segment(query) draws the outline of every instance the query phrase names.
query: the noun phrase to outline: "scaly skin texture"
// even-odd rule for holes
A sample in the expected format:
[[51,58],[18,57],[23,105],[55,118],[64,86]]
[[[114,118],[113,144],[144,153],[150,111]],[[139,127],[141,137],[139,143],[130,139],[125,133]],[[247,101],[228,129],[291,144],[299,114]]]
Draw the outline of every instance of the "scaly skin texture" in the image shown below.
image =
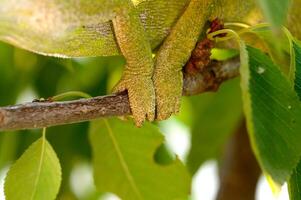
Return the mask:
[[157,99],[156,103],[157,107],[157,119],[162,120],[167,119],[170,115],[179,111],[180,103],[180,98],[182,94],[183,77],[182,72],[182,68],[188,60],[193,49],[208,17],[210,6],[214,0],[206,0],[202,1],[198,0],[191,0],[187,8],[174,27],[169,35],[165,40],[163,44],[158,51],[155,64],[156,68],[155,67],[154,81]]
[[127,89],[133,116],[137,125],[140,126],[146,118],[151,121],[153,121],[155,116],[155,93],[152,80],[154,65],[152,57],[152,53],[150,44],[146,38],[145,32],[136,11],[132,5],[132,8],[126,9],[121,9],[113,20],[113,25],[116,37],[119,47],[127,62],[122,79],[115,88],[116,93]]
[[[238,0],[229,0],[226,7],[224,0],[180,0],[176,1],[154,0],[140,0],[136,1],[126,0],[98,0],[94,1],[82,0],[67,0],[63,1],[57,0],[0,0],[0,39],[15,45],[44,55],[64,57],[99,56],[123,54],[127,61],[123,76],[114,91],[118,92],[127,90],[135,122],[139,127],[145,119],[152,121],[155,117],[155,91],[157,96],[157,119],[163,120],[179,110],[182,85],[182,76],[181,69],[187,61],[201,31],[211,12],[212,8],[224,8],[231,10],[236,9],[237,16],[241,13],[246,13],[247,10],[240,10],[241,6],[237,6]],[[156,70],[153,78],[156,88],[156,92],[152,79],[154,68],[152,57],[152,50],[160,44],[169,33],[169,35],[161,47],[156,58]],[[223,16],[225,12],[217,12]],[[245,7],[250,8],[247,2]],[[182,17],[176,22],[180,16]]]
[[[19,47],[44,55],[62,57],[80,57],[120,55],[121,53],[116,40],[111,22],[119,9],[126,8],[125,3],[130,0],[45,0],[0,0],[0,40],[7,42]],[[160,45],[181,13],[188,0],[167,1],[165,0],[135,0],[135,7],[145,30],[147,38],[153,49]]]
[[[226,21],[234,21],[256,23],[261,19],[254,0],[182,0],[173,1],[159,0],[48,0],[0,0],[0,40],[7,42],[19,47],[44,55],[64,57],[80,57],[118,55],[122,54],[127,62],[123,76],[114,91],[128,90],[131,107],[137,126],[141,125],[145,119],[153,120],[155,111],[155,95],[156,93],[157,117],[160,121],[179,111],[182,82],[182,76],[181,69],[189,58],[199,36],[204,30],[204,25],[207,20],[218,17]],[[293,29],[298,31],[300,26],[299,13],[293,9],[293,15],[289,21],[289,26],[294,24]],[[154,64],[150,53],[159,47]],[[298,7],[300,0],[294,0],[294,7]]]
[[[224,19],[228,19],[232,17],[235,21],[242,13],[247,14],[250,9],[254,7],[253,2],[246,1],[242,6],[238,1],[232,0],[191,0],[183,14],[172,29],[170,33],[161,46],[157,54],[155,64],[155,71],[153,79],[154,81],[156,93],[156,109],[157,114],[156,118],[159,120],[163,120],[169,118],[174,113],[179,112],[183,81],[182,69],[189,58],[195,46],[199,36],[201,34],[208,19],[213,18],[220,17]],[[224,7],[220,7],[219,5],[225,5]]]
[[154,66],[152,55],[152,49],[159,45],[169,31],[178,16],[186,4],[186,0],[181,0],[169,3],[162,0],[136,1],[136,7],[131,0],[67,0],[63,1],[59,0],[0,0],[0,39],[32,51],[46,55],[64,57],[94,56],[103,55],[116,55],[121,53],[126,59],[126,65],[123,76],[113,91],[118,92],[127,90],[129,98],[132,113],[137,126],[141,126],[145,119],[153,121],[155,116],[155,92],[152,79]]

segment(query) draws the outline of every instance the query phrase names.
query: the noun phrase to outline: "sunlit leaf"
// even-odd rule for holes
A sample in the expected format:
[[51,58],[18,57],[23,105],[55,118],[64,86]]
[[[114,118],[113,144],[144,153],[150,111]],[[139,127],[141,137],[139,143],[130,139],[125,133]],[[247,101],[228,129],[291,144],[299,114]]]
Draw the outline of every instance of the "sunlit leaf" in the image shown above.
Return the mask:
[[301,146],[300,144],[301,136],[300,132],[301,128],[301,104],[296,93],[291,86],[289,80],[284,76],[276,65],[272,63],[269,57],[259,50],[247,46],[246,51],[242,53],[242,61],[241,72],[242,80],[241,84],[242,88],[245,114],[247,118],[247,124],[253,148],[261,166],[266,173],[270,174],[274,181],[281,183],[287,180],[298,163],[301,153]]
[[59,190],[60,185],[61,181],[61,168],[57,157],[54,151],[51,146],[46,139],[42,137],[30,146],[20,158],[16,162],[10,169],[5,180],[5,192],[6,200],[42,200],[54,200]]
[[163,142],[163,137],[155,126],[147,123],[141,128],[137,128],[131,123],[125,122],[115,119],[100,120],[93,121],[91,125],[90,138],[93,150],[93,155],[94,177],[96,186],[100,192],[109,192],[114,193],[124,200],[147,199],[151,200],[156,199],[183,199],[189,195],[190,185],[190,178],[183,164],[177,159],[173,162],[167,165],[160,165],[155,162],[154,155],[156,151]]
[[295,89],[301,101],[301,46],[299,42],[295,41],[293,41],[293,48],[295,59],[295,63],[294,61],[295,67],[294,69],[295,73],[295,77],[294,81],[295,85]]
[[228,49],[214,48],[214,50],[213,48],[211,52],[211,56],[210,58],[215,60],[219,60],[220,61],[229,59],[239,55],[239,51],[238,51],[235,49]]
[[[288,185],[290,197],[293,200],[301,200],[301,160],[298,165],[294,170],[292,175],[288,183]],[[292,57],[294,60],[295,68],[294,66],[295,72],[295,76],[294,80],[295,84],[295,89],[299,96],[299,97],[301,101],[301,46],[297,41],[293,41],[293,45],[294,57]]]

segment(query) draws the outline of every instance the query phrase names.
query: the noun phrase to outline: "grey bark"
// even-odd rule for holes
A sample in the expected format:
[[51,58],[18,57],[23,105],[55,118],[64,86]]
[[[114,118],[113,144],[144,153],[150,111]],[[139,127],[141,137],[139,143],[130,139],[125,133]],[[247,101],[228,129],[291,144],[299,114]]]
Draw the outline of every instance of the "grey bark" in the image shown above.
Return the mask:
[[[30,129],[55,126],[58,125],[76,123],[103,117],[122,116],[131,114],[128,97],[126,92],[118,94],[114,94],[106,96],[101,96],[88,99],[81,99],[72,101],[58,102],[35,102],[18,105],[4,107],[0,107],[0,131],[15,130]],[[197,74],[184,74],[184,78],[183,95],[189,96],[199,94],[208,91],[216,91],[221,83],[227,80],[238,76],[240,63],[238,58],[234,58],[228,61],[220,62],[212,61],[206,68]]]

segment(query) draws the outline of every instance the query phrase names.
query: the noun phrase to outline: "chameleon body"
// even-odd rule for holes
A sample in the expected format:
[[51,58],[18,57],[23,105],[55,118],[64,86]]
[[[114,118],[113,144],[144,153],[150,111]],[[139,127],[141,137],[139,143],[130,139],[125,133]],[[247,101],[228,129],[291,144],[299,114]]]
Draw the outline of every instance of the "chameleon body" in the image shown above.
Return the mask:
[[[125,0],[117,0],[113,1],[103,0],[90,1],[70,0],[63,1],[57,0],[0,0],[0,39],[4,41],[37,53],[50,56],[63,57],[71,57],[107,56],[118,55],[121,53],[116,42],[112,20],[116,15],[116,11],[111,11],[120,7],[125,7]],[[134,5],[140,18],[145,30],[147,38],[151,45],[152,49],[158,47],[169,33],[172,27],[183,12],[190,0],[164,1],[166,0],[136,0]],[[227,3],[223,0],[215,0],[215,4],[228,5],[217,9],[217,16],[231,20],[241,18],[253,5],[251,1],[238,8],[238,0],[232,0]],[[238,17],[231,17],[230,13],[234,13]],[[124,2],[118,4],[119,1]],[[114,1],[116,5],[113,7]]]
[[[182,87],[182,67],[187,62],[200,34],[201,34],[208,19],[218,17],[227,21],[242,21],[254,12],[255,4],[252,0],[247,0],[242,3],[238,0],[180,0],[174,1],[154,0],[44,0],[0,0],[0,40],[37,53],[50,56],[70,57],[106,56],[122,54],[126,60],[126,65],[122,78],[116,87],[115,91],[128,90],[131,109],[137,125],[141,125],[145,119],[152,121],[155,117],[160,120],[165,119],[179,110]],[[152,53],[157,53],[154,59]],[[155,116],[155,106],[157,115]]]

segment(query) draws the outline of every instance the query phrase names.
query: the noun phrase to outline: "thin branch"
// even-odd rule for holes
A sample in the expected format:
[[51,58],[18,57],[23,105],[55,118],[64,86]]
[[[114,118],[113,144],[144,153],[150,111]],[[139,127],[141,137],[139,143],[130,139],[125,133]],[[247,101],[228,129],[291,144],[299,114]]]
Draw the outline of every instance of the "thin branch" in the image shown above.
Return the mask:
[[[88,99],[83,99],[71,101],[59,102],[35,102],[12,106],[0,107],[0,131],[13,130],[29,129],[47,127],[65,124],[68,124],[86,121],[102,117],[118,116],[122,116],[131,114],[127,93],[121,93],[105,96],[101,96]],[[224,62],[219,62],[213,61],[205,68],[200,72],[196,74],[192,74],[184,73],[184,80],[183,95],[189,96],[209,91],[215,91],[223,81],[236,77],[239,73],[239,67],[240,63],[238,57]]]

